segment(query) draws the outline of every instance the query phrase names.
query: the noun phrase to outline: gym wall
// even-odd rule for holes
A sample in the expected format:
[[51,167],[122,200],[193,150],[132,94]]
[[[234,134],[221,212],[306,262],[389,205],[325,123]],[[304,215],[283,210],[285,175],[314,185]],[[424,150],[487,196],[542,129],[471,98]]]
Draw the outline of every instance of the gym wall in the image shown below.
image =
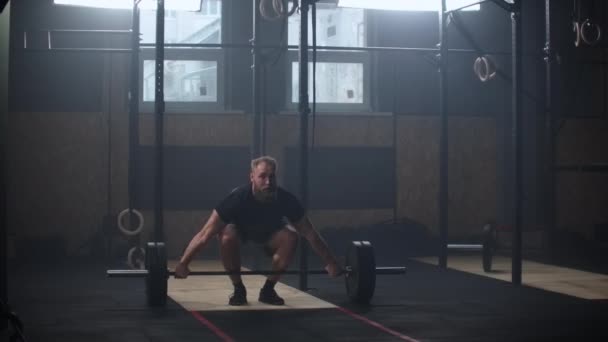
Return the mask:
[[[128,103],[127,98],[129,59],[125,54],[30,54],[13,48],[11,62],[11,98],[8,125],[9,232],[14,244],[24,239],[59,236],[66,241],[66,254],[83,255],[91,251],[87,241],[99,231],[105,214],[115,215],[128,206]],[[316,114],[315,148],[324,151],[339,147],[352,152],[379,149],[395,169],[391,170],[387,164],[379,165],[381,174],[395,176],[382,184],[395,190],[380,193],[374,202],[383,204],[367,208],[315,203],[310,206],[312,219],[319,227],[364,225],[398,217],[420,222],[432,233],[438,233],[439,144],[438,87],[435,67],[417,55],[374,54],[375,82],[372,91],[374,111],[370,113]],[[234,82],[226,97],[228,113],[166,113],[165,144],[183,162],[168,166],[173,181],[188,179],[193,183],[167,184],[169,188],[192,189],[193,193],[180,197],[180,191],[171,192],[165,216],[165,235],[170,256],[178,255],[208,215],[213,203],[220,199],[221,187],[240,184],[236,179],[247,181],[249,144],[252,140],[249,110],[251,99],[250,54],[231,51],[229,59],[232,67],[226,76]],[[449,179],[450,236],[476,234],[487,219],[508,217],[504,188],[509,186],[504,177],[509,153],[504,153],[510,120],[510,84],[502,79],[481,85],[472,72],[472,60],[454,56],[450,62]],[[295,176],[288,173],[297,157],[287,153],[297,147],[299,118],[293,111],[282,109],[284,72],[271,72],[267,81],[265,150],[279,160],[280,180],[284,185],[298,184]],[[97,10],[58,10],[47,3],[30,0],[16,3],[13,40],[19,40],[23,28],[84,28],[129,29],[130,16]],[[542,130],[538,88],[538,61],[526,56],[525,101],[526,222],[535,226],[541,217],[538,161],[540,151],[537,133]],[[437,42],[436,14],[415,19],[413,15],[391,13],[370,20],[378,28],[374,43],[379,46],[433,47]],[[146,221],[146,238],[153,228],[150,181],[153,171],[150,155],[155,138],[152,113],[142,113],[139,122],[139,151],[143,157],[138,169],[138,194]],[[503,11],[490,7],[490,14],[467,21],[483,47],[510,52],[510,21]],[[569,138],[560,138],[559,151],[569,146],[578,157],[592,153],[576,144],[588,131],[573,120],[574,126],[565,125]],[[251,27],[250,6],[231,14],[240,24],[227,32],[234,41],[247,41]],[[569,208],[568,215],[559,217],[559,225],[574,224],[578,217],[588,217],[589,206],[571,204],[576,197],[565,195],[558,203]],[[340,179],[327,179],[325,184],[357,182],[367,173],[374,178],[373,167],[361,161],[361,169],[351,175],[345,172]],[[542,45],[541,37],[527,36],[524,48],[530,52]],[[454,31],[452,43],[456,47],[468,47],[462,37]],[[541,13],[538,2],[529,2],[531,16]],[[507,56],[500,59],[505,73],[510,74],[510,64]],[[220,162],[213,172],[206,174],[205,163]],[[600,137],[606,126],[595,125]],[[343,164],[355,165],[358,161],[348,159]],[[595,219],[605,215],[598,207]],[[272,24],[266,24],[265,32],[272,31]],[[110,23],[99,18],[114,17]]]

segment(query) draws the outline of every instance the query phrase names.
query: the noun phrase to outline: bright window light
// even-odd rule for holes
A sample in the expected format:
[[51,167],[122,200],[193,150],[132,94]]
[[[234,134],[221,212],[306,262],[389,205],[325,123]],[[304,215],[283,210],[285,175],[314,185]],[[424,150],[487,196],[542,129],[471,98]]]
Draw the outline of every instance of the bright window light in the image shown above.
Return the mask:
[[[87,7],[107,8],[124,9],[133,9],[133,0],[54,0],[54,3],[60,5],[67,5]],[[165,0],[165,9],[170,10],[193,11],[201,11],[201,2],[205,0]],[[141,0],[139,4],[139,9],[157,9],[157,0]]]
[[[414,11],[441,11],[441,0],[338,0],[338,7],[346,7],[370,9],[389,10]],[[479,1],[465,0],[446,0],[447,10],[459,8],[468,5]],[[463,9],[468,11],[480,9],[480,5],[478,4]]]

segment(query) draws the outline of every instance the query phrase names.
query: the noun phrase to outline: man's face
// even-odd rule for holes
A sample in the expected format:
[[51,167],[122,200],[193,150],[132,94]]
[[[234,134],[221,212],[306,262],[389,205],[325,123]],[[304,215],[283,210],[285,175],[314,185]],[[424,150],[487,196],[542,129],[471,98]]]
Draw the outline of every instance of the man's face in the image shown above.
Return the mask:
[[254,196],[259,200],[264,201],[269,201],[275,198],[276,192],[276,176],[274,167],[268,163],[262,162],[257,165],[252,171],[250,175],[250,179],[252,184],[252,188]]

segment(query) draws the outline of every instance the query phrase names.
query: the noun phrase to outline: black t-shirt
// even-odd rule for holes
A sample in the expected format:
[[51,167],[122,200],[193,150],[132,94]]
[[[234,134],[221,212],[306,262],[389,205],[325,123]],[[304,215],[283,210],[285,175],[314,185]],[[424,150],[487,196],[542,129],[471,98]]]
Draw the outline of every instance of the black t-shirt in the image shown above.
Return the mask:
[[251,184],[246,184],[235,189],[214,208],[222,220],[227,223],[234,223],[238,228],[252,229],[264,231],[275,230],[284,226],[286,217],[290,222],[297,222],[304,216],[305,211],[299,200],[292,194],[281,187],[277,187],[277,195],[275,201],[264,203],[256,200],[254,197]]

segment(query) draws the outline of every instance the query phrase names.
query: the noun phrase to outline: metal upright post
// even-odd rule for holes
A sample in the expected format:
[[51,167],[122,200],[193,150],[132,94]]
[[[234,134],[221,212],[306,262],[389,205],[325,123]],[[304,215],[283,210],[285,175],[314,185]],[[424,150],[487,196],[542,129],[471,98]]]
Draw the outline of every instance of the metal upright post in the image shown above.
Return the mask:
[[135,208],[135,186],[137,158],[137,154],[139,142],[139,52],[140,36],[139,25],[140,13],[138,0],[133,0],[132,26],[131,49],[132,49],[130,71],[129,102],[129,144],[128,189],[129,195],[128,204],[128,208],[132,209]]
[[[299,59],[299,107],[298,105],[300,120],[300,194],[302,203],[304,208],[308,209],[308,118],[310,113],[308,87],[308,26],[309,0],[301,0],[300,13],[301,20],[300,24]],[[299,288],[304,291],[308,289],[307,281],[308,259],[307,261],[308,247],[305,240],[300,238],[300,273]]]
[[[548,237],[552,236],[556,229],[556,186],[555,153],[555,136],[553,108],[552,102],[553,98],[552,93],[553,89],[552,85],[553,79],[554,57],[554,53],[551,41],[551,25],[550,21],[551,17],[550,13],[551,9],[550,0],[545,0],[545,44],[544,51],[545,55],[544,59],[545,63],[545,104],[545,115],[544,120],[545,124],[544,137],[545,144],[544,145],[544,172],[546,181],[543,188],[545,208],[545,227]],[[551,245],[547,246],[551,249]]]
[[253,15],[252,19],[253,23],[252,32],[252,37],[250,41],[251,45],[252,63],[251,70],[252,68],[252,144],[251,149],[252,159],[260,156],[261,152],[261,120],[259,79],[260,81],[260,70],[257,43],[259,29],[258,0],[252,0],[253,6]]
[[155,218],[154,235],[155,241],[164,241],[163,224],[163,162],[164,104],[164,10],[164,0],[157,0],[156,33],[156,57],[155,61],[156,65],[155,72],[155,133],[156,162],[155,173],[155,207],[154,205]]
[[446,4],[446,0],[442,0],[441,12],[439,16],[440,26],[439,34],[440,38],[439,78],[440,90],[439,96],[440,124],[439,164],[439,201],[438,205],[439,213],[440,244],[439,265],[442,269],[447,267],[448,216],[448,104],[448,75],[447,71],[448,65],[448,44],[447,40],[448,32],[448,16]]
[[[8,301],[8,236],[7,231],[8,227],[7,220],[7,183],[6,179],[7,155],[7,140],[6,135],[7,131],[7,127],[9,91],[10,27],[10,3],[6,3],[4,8],[0,8],[0,58],[1,64],[0,83],[0,301],[6,304]],[[4,332],[8,331],[7,319],[0,324],[0,336],[5,336]]]
[[511,138],[512,150],[514,154],[514,162],[513,166],[515,170],[513,205],[514,211],[514,224],[515,226],[512,243],[513,247],[512,254],[512,283],[516,285],[521,285],[522,279],[522,237],[523,215],[523,133],[522,135],[523,121],[522,90],[523,75],[522,54],[522,0],[514,0],[513,5],[513,10],[511,14],[512,24],[512,76],[513,80],[512,87],[512,115]]

